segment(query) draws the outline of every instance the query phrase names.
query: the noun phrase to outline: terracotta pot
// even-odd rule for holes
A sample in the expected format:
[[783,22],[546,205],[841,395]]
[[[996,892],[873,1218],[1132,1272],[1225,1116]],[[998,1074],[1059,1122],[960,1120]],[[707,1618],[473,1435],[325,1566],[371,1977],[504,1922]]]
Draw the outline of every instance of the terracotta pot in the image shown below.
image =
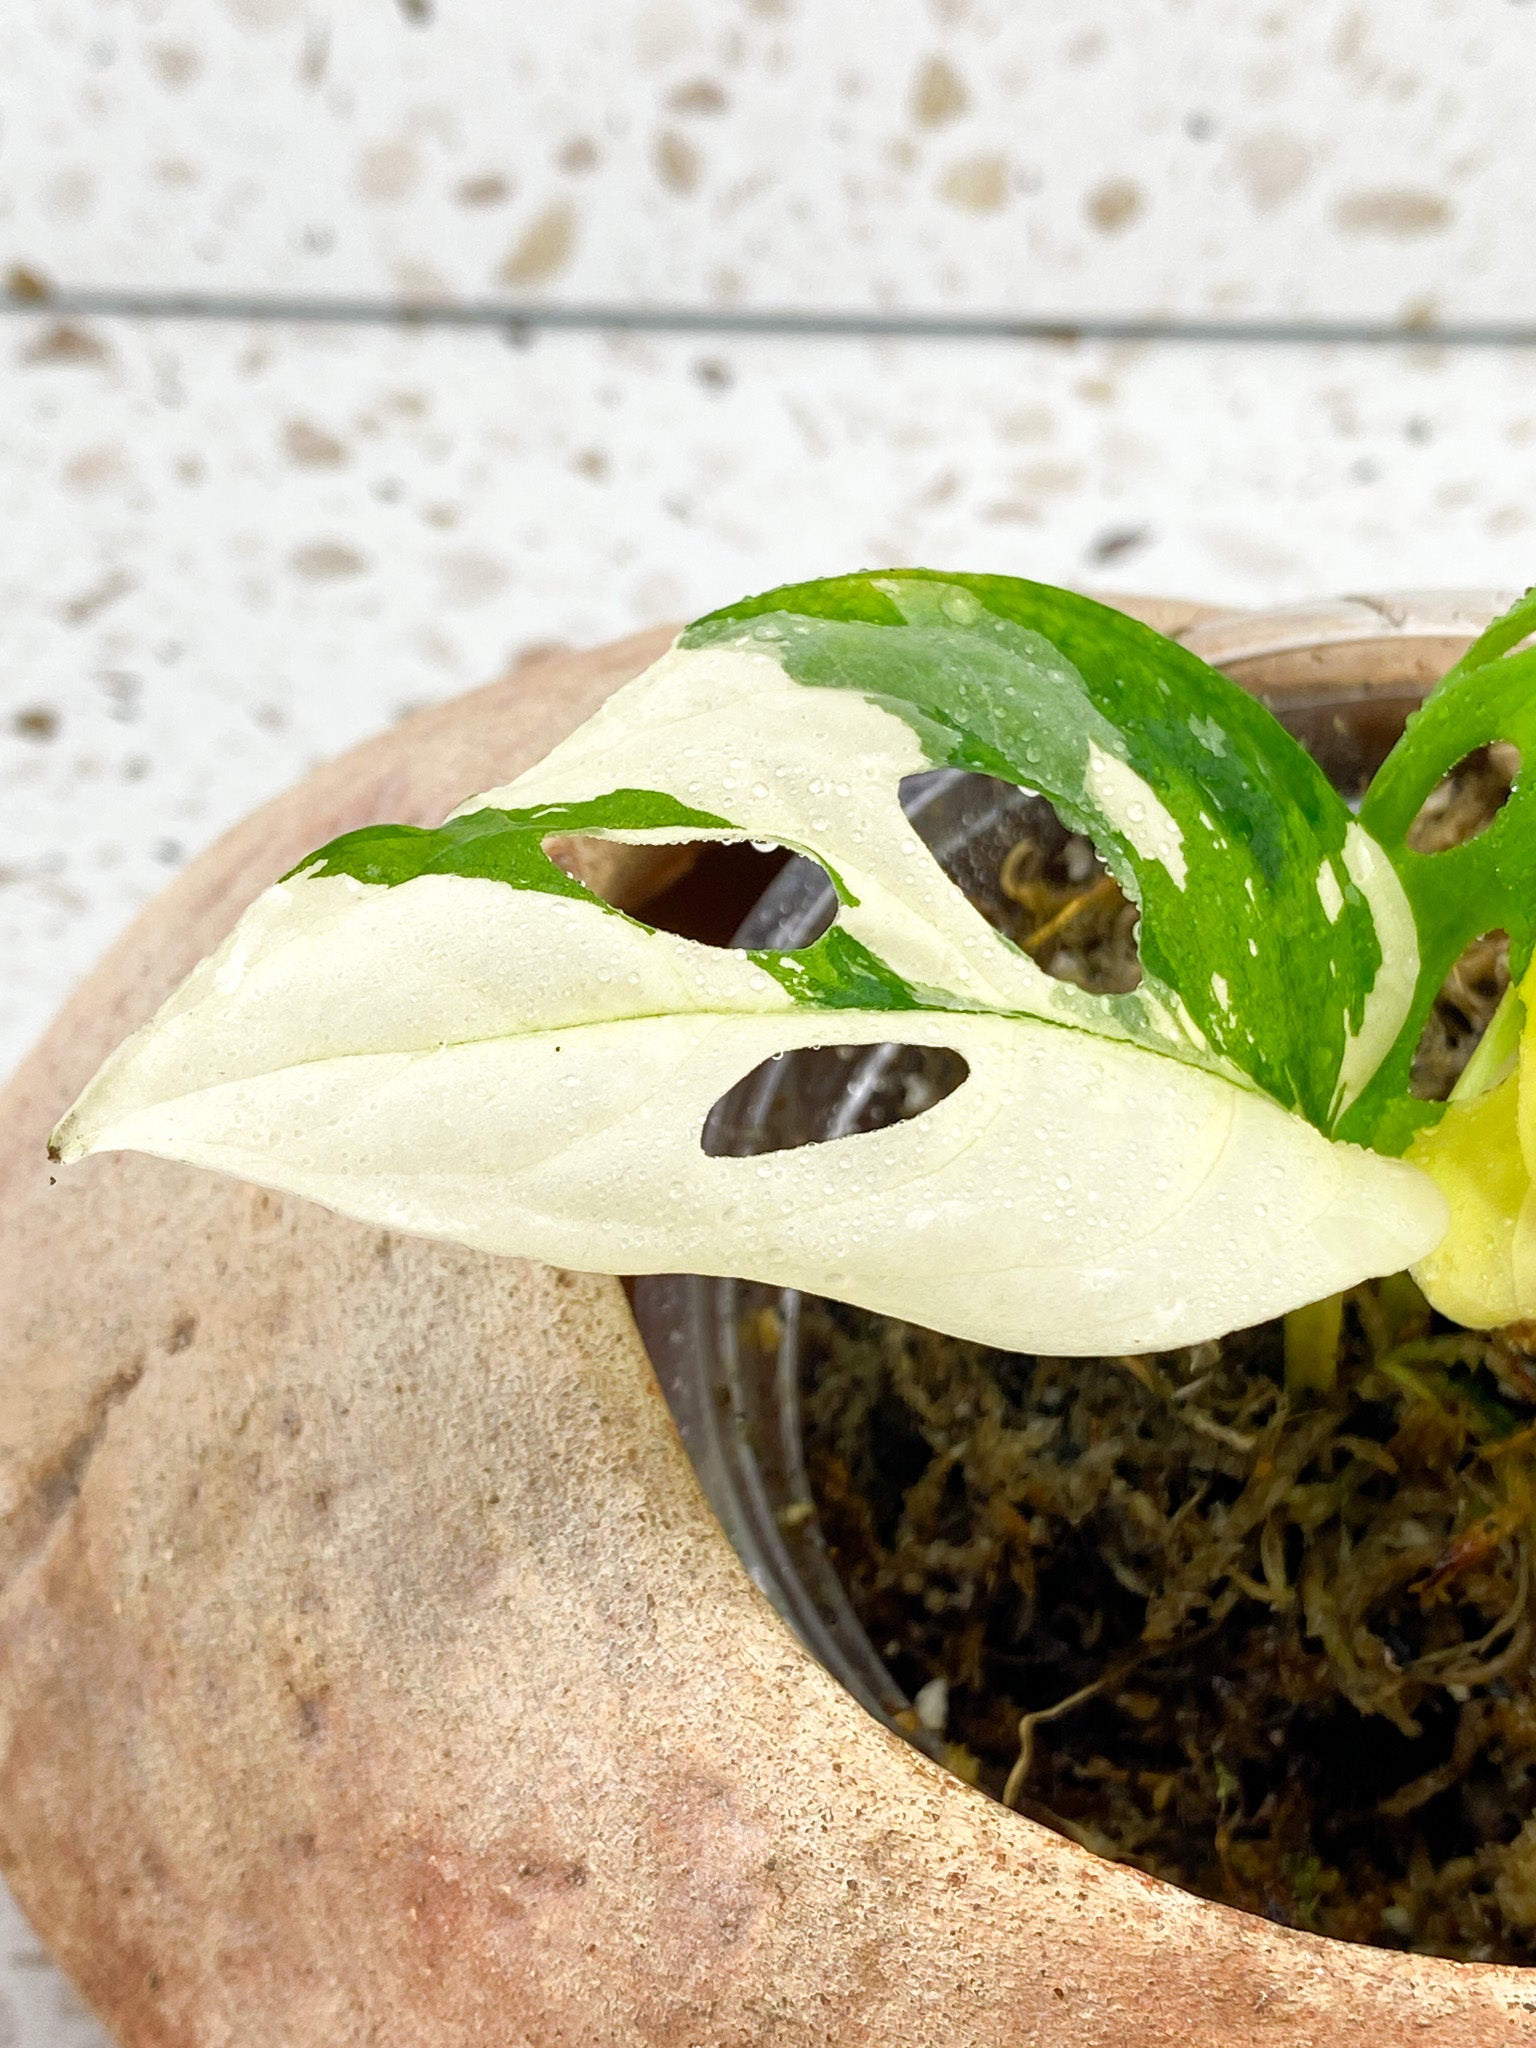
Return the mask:
[[[660,649],[652,634],[591,656],[560,658],[404,725],[319,774],[241,828],[183,876],[80,991],[0,1103],[0,1438],[4,1448],[4,1591],[0,1611],[0,1862],[38,1929],[121,2042],[163,2048],[568,2044],[607,2048],[839,2043],[1148,2048],[1536,2041],[1536,1975],[1357,1950],[1277,1928],[1100,1861],[965,1788],[874,1721],[801,1649],[752,1586],[701,1498],[616,1283],[399,1238],[191,1170],[120,1154],[51,1177],[41,1149],[48,1127],[101,1057],[218,938],[260,886],[325,836],[379,817],[434,820],[465,793],[516,773]],[[1488,608],[1470,599],[1439,610],[1337,617],[1223,621],[1188,606],[1161,619],[1265,687],[1300,691],[1364,670],[1388,697],[1437,669]]]

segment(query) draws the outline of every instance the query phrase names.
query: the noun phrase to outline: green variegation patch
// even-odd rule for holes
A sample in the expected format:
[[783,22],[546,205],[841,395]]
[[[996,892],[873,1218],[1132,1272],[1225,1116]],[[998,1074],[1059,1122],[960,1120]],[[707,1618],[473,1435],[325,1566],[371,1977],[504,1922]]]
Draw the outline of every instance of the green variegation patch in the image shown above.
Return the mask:
[[1142,906],[1143,993],[1112,1002],[1129,1034],[1225,1062],[1324,1129],[1364,1083],[1401,1026],[1413,984],[1412,926],[1393,874],[1316,765],[1261,705],[1186,650],[1087,598],[1013,578],[907,573],[849,578],[773,592],[703,619],[683,634],[683,650],[771,651],[787,676],[816,690],[853,692],[908,724],[928,765],[952,765],[999,776],[1047,795],[1068,824],[1092,837],[1123,889]]
[[[1179,1345],[1269,1316],[1421,1257],[1443,1234],[1446,1204],[1417,1168],[1339,1142],[1406,1036],[1423,979],[1409,877],[1265,710],[1184,650],[1091,600],[1013,579],[894,572],[780,590],[706,619],[535,768],[433,829],[371,827],[325,848],[264,896],[152,1023],[111,1060],[56,1134],[62,1156],[124,1145],[230,1170],[390,1225],[601,1271],[715,1271],[800,1286],[1015,1349],[1091,1353]],[[903,778],[947,763],[1037,789],[1093,840],[1141,911],[1142,987],[1102,998],[1053,979],[988,925],[940,871],[900,809]],[[548,860],[544,839],[574,832],[634,841],[773,840],[818,860],[834,880],[839,914],[824,938],[796,953],[722,951],[690,944],[609,909]],[[895,1040],[954,1049],[970,1067],[964,1085],[914,1122],[765,1159],[708,1158],[700,1137],[711,1104],[764,1058],[795,1047]]]
[[1408,722],[1404,735],[1372,782],[1361,809],[1361,822],[1391,859],[1411,908],[1419,952],[1415,990],[1387,1055],[1341,1125],[1348,1134],[1389,1152],[1400,1152],[1415,1129],[1438,1119],[1442,1106],[1417,1103],[1408,1095],[1409,1070],[1421,1030],[1446,975],[1469,941],[1501,926],[1510,936],[1510,969],[1514,980],[1524,975],[1536,943],[1536,782],[1522,773],[1509,800],[1485,831],[1464,845],[1425,855],[1408,846],[1408,833],[1427,796],[1451,769],[1481,746],[1500,740],[1516,745],[1524,763],[1536,758],[1536,649],[1519,645],[1536,627],[1536,594],[1529,594],[1474,644]]

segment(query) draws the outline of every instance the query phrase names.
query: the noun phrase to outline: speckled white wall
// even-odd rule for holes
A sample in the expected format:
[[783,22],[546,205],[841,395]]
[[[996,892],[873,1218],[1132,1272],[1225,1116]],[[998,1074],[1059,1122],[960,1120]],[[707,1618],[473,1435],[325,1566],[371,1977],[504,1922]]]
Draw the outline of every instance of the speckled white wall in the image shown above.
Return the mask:
[[884,0],[568,0],[558,8],[483,0],[28,0],[0,23],[0,78],[11,80],[0,152],[0,239],[13,261],[59,282],[444,297],[502,295],[766,305],[1362,314],[1391,319],[1536,314],[1529,109],[1536,84],[1536,10],[1518,0]]

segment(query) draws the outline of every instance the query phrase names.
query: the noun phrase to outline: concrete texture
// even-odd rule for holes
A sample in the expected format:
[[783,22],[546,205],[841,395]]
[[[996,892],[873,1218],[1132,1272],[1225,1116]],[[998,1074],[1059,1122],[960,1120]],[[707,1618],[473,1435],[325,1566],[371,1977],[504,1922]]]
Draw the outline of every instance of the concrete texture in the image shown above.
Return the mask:
[[1351,315],[1413,320],[1534,315],[1529,109],[1536,80],[1536,29],[1518,0],[882,0],[877,17],[856,0],[572,0],[558,9],[422,0],[35,0],[0,28],[0,76],[18,77],[0,169],[0,236],[15,260],[58,283],[381,294],[426,302],[493,295],[746,306]]

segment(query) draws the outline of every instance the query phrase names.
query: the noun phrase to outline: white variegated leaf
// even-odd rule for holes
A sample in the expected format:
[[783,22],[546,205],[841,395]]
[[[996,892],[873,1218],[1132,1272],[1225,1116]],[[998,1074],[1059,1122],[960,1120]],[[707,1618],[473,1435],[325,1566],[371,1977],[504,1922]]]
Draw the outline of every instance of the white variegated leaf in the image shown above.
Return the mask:
[[[232,1172],[390,1226],[595,1271],[709,1271],[809,1289],[1008,1348],[1075,1354],[1166,1347],[1253,1322],[1421,1257],[1444,1232],[1445,1203],[1425,1174],[1325,1135],[1390,1044],[1417,973],[1395,874],[1297,748],[1214,673],[1101,606],[1001,580],[889,576],[787,593],[700,628],[540,765],[432,832],[380,826],[341,839],[259,900],[224,947],[102,1071],[55,1136],[62,1157],[125,1146]],[[1145,985],[1130,997],[1094,997],[1052,979],[987,925],[943,875],[900,811],[899,783],[915,770],[956,761],[1038,787],[1093,836],[1144,910]],[[544,839],[570,831],[636,840],[774,839],[823,862],[840,899],[833,930],[799,953],[720,951],[657,932],[604,906],[547,860]],[[953,1094],[907,1124],[754,1159],[709,1157],[700,1140],[711,1105],[764,1059],[797,1047],[895,1042],[953,1049],[970,1070]],[[1137,706],[1179,737],[1161,750],[1144,742]],[[1323,964],[1285,957],[1305,941]]]

